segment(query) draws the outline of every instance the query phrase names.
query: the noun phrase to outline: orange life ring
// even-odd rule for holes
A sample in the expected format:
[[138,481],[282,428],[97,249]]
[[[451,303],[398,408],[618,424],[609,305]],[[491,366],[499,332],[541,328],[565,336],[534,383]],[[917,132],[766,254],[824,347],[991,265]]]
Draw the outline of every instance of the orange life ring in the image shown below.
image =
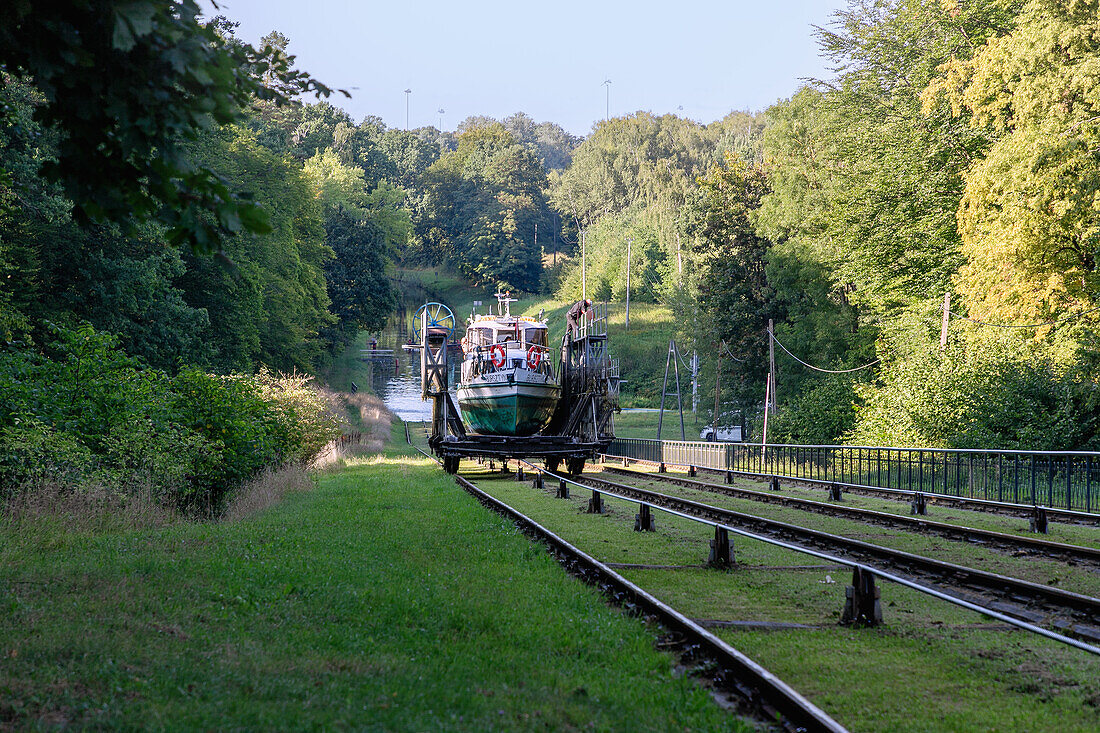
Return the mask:
[[537,370],[542,359],[542,351],[536,346],[532,345],[527,349],[526,358],[527,366],[532,370]]
[[504,346],[500,344],[494,344],[490,350],[490,357],[493,364],[497,369],[503,367],[506,361],[506,354]]

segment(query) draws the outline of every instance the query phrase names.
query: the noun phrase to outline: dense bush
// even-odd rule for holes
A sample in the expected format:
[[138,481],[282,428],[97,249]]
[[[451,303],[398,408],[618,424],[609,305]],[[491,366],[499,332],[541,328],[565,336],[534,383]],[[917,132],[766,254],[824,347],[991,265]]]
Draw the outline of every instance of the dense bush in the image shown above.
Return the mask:
[[44,485],[71,492],[104,491],[119,497],[152,495],[159,503],[194,514],[210,514],[219,511],[228,492],[267,466],[309,462],[339,433],[339,422],[305,376],[277,377],[265,372],[255,376],[216,376],[186,368],[176,378],[146,366],[121,352],[115,336],[94,331],[90,326],[72,330],[54,326],[54,341],[42,350],[10,345],[0,351],[0,488],[0,499]]
[[846,437],[846,443],[912,446],[1054,450],[1096,449],[1100,410],[1100,399],[1094,382],[1074,377],[1083,370],[1071,363],[1063,363],[1041,345],[1009,337],[992,337],[954,345],[941,353],[937,345],[919,350],[884,369],[880,384],[861,388],[866,406],[859,412],[854,430]]
[[799,393],[797,397],[784,405],[782,410],[770,420],[768,440],[772,443],[787,443],[809,445],[836,445],[842,436],[854,428],[858,403],[853,379],[846,375],[819,376],[818,381]]

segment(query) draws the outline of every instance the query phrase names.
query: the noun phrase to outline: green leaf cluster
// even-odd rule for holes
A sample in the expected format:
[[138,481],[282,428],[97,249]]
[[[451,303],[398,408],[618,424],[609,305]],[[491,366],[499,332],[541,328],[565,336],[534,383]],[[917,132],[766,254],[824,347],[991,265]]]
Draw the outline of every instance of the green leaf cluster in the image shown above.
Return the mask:
[[541,271],[541,254],[533,242],[536,223],[548,234],[550,218],[545,193],[546,175],[538,159],[532,151],[517,142],[501,124],[494,123],[484,127],[473,127],[459,134],[457,148],[442,155],[425,173],[421,182],[424,192],[424,209],[421,215],[428,245],[436,252],[445,254],[448,262],[476,284],[492,284],[503,288],[533,291],[538,289]]
[[[14,0],[0,10],[0,91],[16,80],[31,84],[42,95],[33,118],[56,135],[56,154],[42,164],[42,176],[61,185],[82,220],[128,223],[134,220],[160,222],[172,243],[186,243],[197,252],[219,251],[224,239],[243,230],[263,234],[270,227],[263,212],[234,189],[233,183],[188,155],[186,143],[209,133],[216,126],[238,122],[252,98],[287,104],[297,93],[329,94],[331,90],[292,66],[293,57],[270,45],[258,50],[231,37],[232,25],[221,21],[203,23],[195,0],[111,0],[101,2],[38,3]],[[16,123],[7,108],[0,108],[0,124]]]
[[118,347],[118,338],[85,325],[76,329],[52,326],[53,341],[42,350],[9,346],[0,352],[0,442],[0,500],[50,487],[72,492],[103,493],[125,500],[151,497],[169,508],[202,515],[217,513],[229,491],[267,466],[312,460],[338,433],[339,426],[324,402],[301,377],[275,378],[268,374],[220,377],[189,368],[174,377],[130,357]]

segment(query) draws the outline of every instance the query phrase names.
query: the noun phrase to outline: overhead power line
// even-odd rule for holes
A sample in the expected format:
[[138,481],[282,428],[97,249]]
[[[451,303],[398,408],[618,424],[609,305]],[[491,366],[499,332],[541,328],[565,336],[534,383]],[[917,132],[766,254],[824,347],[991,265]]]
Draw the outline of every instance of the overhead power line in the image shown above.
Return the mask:
[[1032,324],[1000,324],[987,322],[961,315],[949,310],[949,315],[954,318],[968,321],[983,326],[1009,329],[1014,328],[1036,328],[1051,325],[1056,325],[1074,320],[1093,312],[1100,311],[1100,307],[1067,316],[1060,319],[1053,320]]
[[792,358],[804,366],[808,368],[819,372],[835,374],[849,373],[858,371],[869,368],[881,362],[881,359],[877,359],[867,364],[855,368],[840,370],[834,370],[821,368],[808,363],[796,356],[779,341],[770,329],[768,333],[773,342],[777,345]]
[[723,342],[722,345],[727,355],[736,362],[741,363],[746,363],[746,360],[738,358],[739,357],[734,356],[730,350],[728,345]]

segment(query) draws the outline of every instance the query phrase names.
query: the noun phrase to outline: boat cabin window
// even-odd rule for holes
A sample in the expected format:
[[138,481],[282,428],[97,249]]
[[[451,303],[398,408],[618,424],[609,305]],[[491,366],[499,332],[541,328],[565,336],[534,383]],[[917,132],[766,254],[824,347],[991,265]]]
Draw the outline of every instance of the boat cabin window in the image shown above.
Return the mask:
[[547,346],[548,344],[547,330],[544,328],[525,328],[525,341],[529,344],[543,346]]
[[489,329],[479,328],[475,328],[468,331],[467,337],[472,346],[477,347],[483,347],[492,344],[492,333]]

